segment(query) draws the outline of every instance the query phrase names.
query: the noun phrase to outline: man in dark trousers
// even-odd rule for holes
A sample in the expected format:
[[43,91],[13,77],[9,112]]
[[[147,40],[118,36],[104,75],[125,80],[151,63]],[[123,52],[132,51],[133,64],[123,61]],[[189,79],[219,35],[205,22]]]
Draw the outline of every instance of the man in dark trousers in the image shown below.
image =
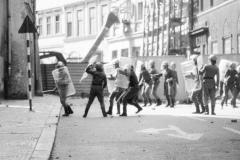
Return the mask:
[[125,69],[124,71],[120,71],[120,74],[123,74],[129,77],[129,87],[126,91],[122,98],[123,106],[123,113],[119,116],[127,116],[127,104],[129,104],[134,106],[139,110],[135,113],[139,113],[142,109],[138,104],[138,103],[134,101],[134,99],[138,94],[139,90],[138,81],[137,77],[134,71],[133,72],[133,67],[129,66],[131,65],[127,65],[123,68]]
[[[236,68],[236,64],[233,62],[231,62],[230,66],[229,64],[230,68],[226,71],[225,75],[224,84],[224,91],[221,103],[222,109],[223,107],[224,102],[227,102],[228,98],[229,90],[231,91],[232,95],[234,95],[235,89],[236,89],[234,84],[234,80],[237,73]],[[231,105],[233,105],[232,102],[231,100]]]
[[166,106],[164,107],[174,107],[174,100],[173,95],[174,97],[173,88],[173,82],[175,81],[175,77],[173,71],[170,69],[169,68],[168,62],[164,61],[163,63],[162,61],[162,66],[163,72],[162,72],[164,79],[164,94],[166,98],[167,102]]
[[105,73],[103,72],[103,68],[101,63],[99,62],[98,61],[95,65],[96,71],[93,70],[94,66],[92,65],[88,66],[85,71],[93,76],[91,88],[90,93],[89,100],[86,106],[85,112],[83,116],[85,118],[86,118],[91,105],[97,95],[97,97],[101,107],[102,113],[104,117],[107,117],[105,110],[104,100],[103,93],[104,88],[107,86],[107,81]]
[[[214,111],[215,109],[215,96],[217,89],[218,91],[219,81],[219,69],[217,65],[216,67],[216,63],[217,57],[213,54],[208,57],[210,61],[211,64],[208,64],[204,66],[203,65],[203,69],[202,67],[199,72],[202,76],[203,101],[203,102],[205,109],[205,113],[203,114],[207,115],[209,114],[208,99],[210,98],[211,103],[211,107],[212,115],[216,115]],[[215,76],[217,77],[216,80],[218,82],[215,82]]]
[[156,106],[160,106],[162,103],[161,99],[160,98],[157,94],[157,90],[160,84],[160,78],[162,75],[163,74],[159,74],[155,67],[155,61],[151,60],[150,59],[149,65],[150,67],[149,72],[151,76],[153,83],[152,87],[151,94],[155,99],[156,103]]

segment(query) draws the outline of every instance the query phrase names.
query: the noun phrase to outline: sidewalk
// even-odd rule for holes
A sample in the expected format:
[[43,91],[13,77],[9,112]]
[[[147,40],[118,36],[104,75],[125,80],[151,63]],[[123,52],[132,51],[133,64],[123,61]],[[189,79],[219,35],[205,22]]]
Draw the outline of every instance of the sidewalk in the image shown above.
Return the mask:
[[58,96],[50,95],[47,94],[42,97],[33,97],[33,111],[31,112],[28,105],[30,101],[26,100],[6,100],[0,101],[0,144],[0,160],[32,160],[36,159],[43,160],[47,160],[50,156],[52,149],[54,143],[58,120],[61,107],[60,102]]
[[[53,147],[56,134],[57,126],[61,110],[61,105],[58,96],[45,93],[43,97],[34,97],[33,102],[33,112],[29,112],[28,100],[4,100],[0,102],[0,151],[0,160],[46,160],[50,158],[51,152]],[[216,116],[208,115],[192,114],[195,110],[194,105],[177,104],[174,108],[164,107],[164,104],[158,107],[154,107],[155,104],[149,107],[144,107],[142,112],[135,114],[136,108],[132,106],[128,105],[128,116],[138,116],[161,115],[183,116],[194,117],[210,117],[235,119],[240,119],[240,108],[233,109],[230,105],[222,109],[218,101],[217,100],[216,111]],[[83,113],[88,100],[88,98],[69,98],[67,101],[73,105],[73,111],[75,107],[81,107],[80,111]],[[98,99],[95,99],[91,108],[91,113],[87,118],[93,118],[97,116],[102,116],[100,112],[95,112],[98,114],[93,114],[95,111],[100,110]],[[105,97],[104,99],[106,110],[109,106],[108,97]],[[116,114],[116,105],[113,108],[113,117],[119,117]],[[240,102],[238,99],[238,106],[240,106]],[[75,114],[71,115],[75,117]]]

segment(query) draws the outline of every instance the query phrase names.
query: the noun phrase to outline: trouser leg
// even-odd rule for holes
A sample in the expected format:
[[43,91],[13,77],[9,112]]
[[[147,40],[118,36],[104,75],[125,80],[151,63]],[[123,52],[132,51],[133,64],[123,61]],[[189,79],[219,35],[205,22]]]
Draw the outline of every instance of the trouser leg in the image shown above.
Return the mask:
[[211,105],[211,113],[212,115],[216,115],[215,112],[215,105]]
[[87,117],[88,112],[92,103],[93,103],[95,96],[95,90],[91,89],[89,99],[85,109],[84,115],[83,116],[84,118]]
[[100,103],[100,104],[103,116],[106,117],[107,117],[107,115],[105,111],[105,106],[103,102]]

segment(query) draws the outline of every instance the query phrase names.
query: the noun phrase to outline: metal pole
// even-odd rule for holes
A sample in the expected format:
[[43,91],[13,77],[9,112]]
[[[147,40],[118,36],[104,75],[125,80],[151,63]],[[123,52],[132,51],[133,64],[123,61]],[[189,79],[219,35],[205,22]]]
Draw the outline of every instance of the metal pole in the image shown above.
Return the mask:
[[164,30],[165,20],[165,6],[166,8],[165,4],[165,0],[163,0],[163,17],[162,30],[162,56],[164,53],[164,32],[165,28]]
[[158,9],[157,7],[158,11],[157,16],[158,14],[157,23],[157,45],[156,54],[158,57],[159,53],[159,40],[160,26],[160,1],[156,0],[157,5]]
[[154,53],[153,55],[154,47],[154,31],[155,25],[154,27],[155,23],[155,7],[156,9],[155,4],[155,0],[151,1],[153,2],[153,6],[152,17],[152,22],[153,20],[152,25],[152,48],[151,46],[152,50],[151,56],[152,55],[153,57]]
[[29,97],[28,95],[29,101],[30,111],[32,111],[32,91],[31,76],[31,66],[30,51],[30,38],[29,27],[29,23],[27,19],[27,34],[26,32],[27,36],[27,52],[28,68],[28,81],[29,79],[28,88],[29,88],[28,93]]

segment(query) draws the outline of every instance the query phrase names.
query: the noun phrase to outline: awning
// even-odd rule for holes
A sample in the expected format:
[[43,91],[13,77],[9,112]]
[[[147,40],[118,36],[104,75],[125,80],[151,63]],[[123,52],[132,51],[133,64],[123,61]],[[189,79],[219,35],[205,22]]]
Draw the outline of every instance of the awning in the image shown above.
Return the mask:
[[194,30],[190,31],[189,35],[190,33],[190,36],[193,36],[201,34],[208,33],[209,29],[209,27],[200,27],[202,28],[198,28]]

